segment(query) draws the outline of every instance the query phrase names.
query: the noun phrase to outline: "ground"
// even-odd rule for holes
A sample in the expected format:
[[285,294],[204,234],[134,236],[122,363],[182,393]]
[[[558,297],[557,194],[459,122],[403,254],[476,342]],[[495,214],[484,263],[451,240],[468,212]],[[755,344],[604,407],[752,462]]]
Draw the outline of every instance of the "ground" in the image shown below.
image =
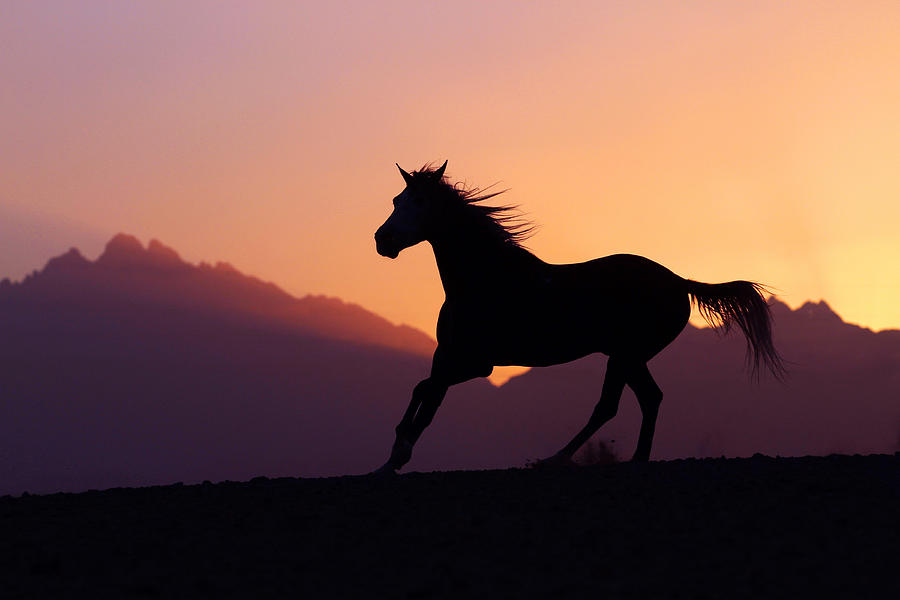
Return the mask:
[[560,598],[891,598],[900,597],[896,560],[900,550],[900,455],[787,458],[709,459],[610,465],[558,471],[523,469],[472,472],[412,473],[391,478],[257,479],[243,483],[230,482],[0,498],[0,582],[3,598],[49,597],[138,598],[166,597],[433,598]]

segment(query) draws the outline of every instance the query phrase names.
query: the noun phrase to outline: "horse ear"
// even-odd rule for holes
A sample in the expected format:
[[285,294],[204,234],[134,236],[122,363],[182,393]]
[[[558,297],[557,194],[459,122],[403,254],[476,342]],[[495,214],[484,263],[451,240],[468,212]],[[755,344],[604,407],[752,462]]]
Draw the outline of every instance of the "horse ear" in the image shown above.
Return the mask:
[[399,170],[406,184],[409,185],[412,180],[412,175],[401,168],[398,163],[395,163]]
[[443,177],[445,169],[446,169],[448,162],[446,159],[442,166],[435,171],[434,174],[435,177],[440,180]]

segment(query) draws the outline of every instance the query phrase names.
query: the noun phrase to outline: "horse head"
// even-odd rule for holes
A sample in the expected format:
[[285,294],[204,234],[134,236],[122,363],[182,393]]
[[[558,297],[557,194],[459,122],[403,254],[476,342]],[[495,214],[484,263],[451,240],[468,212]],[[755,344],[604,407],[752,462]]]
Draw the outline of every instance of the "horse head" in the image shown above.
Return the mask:
[[393,212],[375,234],[376,248],[379,254],[391,258],[396,258],[403,249],[413,246],[427,239],[437,218],[438,206],[434,199],[435,193],[441,185],[447,161],[435,171],[424,169],[418,172],[408,173],[397,165],[406,184],[404,190],[393,199]]

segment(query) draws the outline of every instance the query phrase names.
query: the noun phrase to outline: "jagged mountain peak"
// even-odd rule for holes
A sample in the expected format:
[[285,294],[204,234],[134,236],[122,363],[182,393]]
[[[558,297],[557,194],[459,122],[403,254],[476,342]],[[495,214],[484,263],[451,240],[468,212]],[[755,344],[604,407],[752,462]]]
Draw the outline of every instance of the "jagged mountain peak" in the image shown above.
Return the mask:
[[183,262],[178,253],[173,249],[163,244],[156,239],[151,239],[147,248],[147,254],[166,262],[170,262],[179,264]]
[[139,266],[160,268],[161,267],[183,267],[188,265],[180,257],[176,251],[155,239],[151,240],[146,248],[135,236],[123,233],[118,233],[107,244],[101,256],[97,259],[96,264],[109,267],[132,267]]
[[808,301],[794,311],[797,315],[812,321],[822,321],[843,322],[840,316],[823,300],[819,300],[818,302]]
[[66,253],[50,259],[44,268],[44,272],[67,271],[83,268],[91,263],[81,253],[78,249],[73,247],[69,249]]
[[98,259],[98,261],[113,261],[123,257],[130,257],[139,256],[144,253],[144,248],[141,242],[135,237],[131,235],[122,233],[117,233],[106,245],[104,251]]

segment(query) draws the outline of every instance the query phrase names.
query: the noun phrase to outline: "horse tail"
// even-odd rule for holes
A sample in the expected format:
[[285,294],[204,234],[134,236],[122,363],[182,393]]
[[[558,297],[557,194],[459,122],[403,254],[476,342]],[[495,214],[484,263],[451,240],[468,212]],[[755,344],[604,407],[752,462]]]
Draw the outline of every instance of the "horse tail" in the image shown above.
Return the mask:
[[783,360],[775,348],[772,338],[772,319],[769,306],[764,296],[768,290],[758,283],[746,281],[735,281],[717,284],[708,284],[686,279],[688,289],[692,302],[696,303],[703,318],[712,328],[722,333],[726,333],[736,324],[745,335],[747,342],[747,361],[751,368],[751,376],[758,378],[760,366],[764,365],[777,379],[782,379],[786,373]]

